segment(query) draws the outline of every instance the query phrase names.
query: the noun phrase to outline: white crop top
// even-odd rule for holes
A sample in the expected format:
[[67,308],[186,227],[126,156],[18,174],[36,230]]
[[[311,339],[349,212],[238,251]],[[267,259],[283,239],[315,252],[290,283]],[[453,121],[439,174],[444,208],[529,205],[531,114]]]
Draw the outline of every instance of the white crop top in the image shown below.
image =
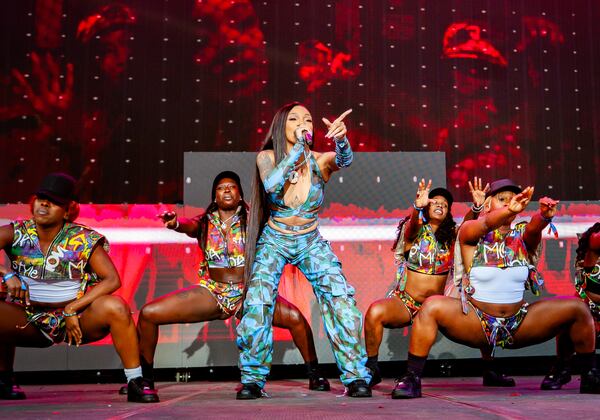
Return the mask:
[[504,304],[509,303],[516,303],[522,301],[529,270],[527,266],[515,266],[506,268],[479,266],[472,268],[469,275],[470,285],[474,288],[474,292],[471,296],[475,300],[488,303]]
[[28,285],[29,289],[30,300],[35,302],[48,303],[65,302],[75,299],[81,286],[81,281],[68,279],[60,279],[44,280],[40,281],[32,278],[21,275],[20,278]]

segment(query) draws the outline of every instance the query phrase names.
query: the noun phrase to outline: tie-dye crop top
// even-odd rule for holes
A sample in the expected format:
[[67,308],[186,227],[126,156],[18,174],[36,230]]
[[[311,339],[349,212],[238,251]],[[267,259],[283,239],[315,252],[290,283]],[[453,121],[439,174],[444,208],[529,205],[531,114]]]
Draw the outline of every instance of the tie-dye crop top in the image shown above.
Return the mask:
[[420,229],[408,253],[407,266],[409,270],[425,274],[430,274],[439,275],[448,273],[453,262],[452,253],[452,249],[442,245],[436,240],[434,232],[429,224],[424,224]]
[[486,234],[479,242],[475,251],[473,259],[472,267],[493,267],[504,268],[516,266],[529,266],[528,253],[526,245],[522,237],[527,223],[519,223],[507,233],[503,234],[497,229]]
[[210,279],[209,268],[222,268],[243,267],[245,263],[244,250],[245,252],[245,232],[242,228],[238,209],[232,220],[229,230],[224,230],[217,211],[208,215],[207,238],[206,245],[202,261],[200,263],[198,274],[201,279]]
[[87,265],[90,257],[97,244],[101,244],[108,252],[108,243],[103,235],[85,226],[69,222],[65,222],[63,226],[50,245],[45,255],[41,249],[35,222],[30,220],[12,222],[14,230],[13,242],[8,254],[11,264],[11,268],[22,277],[34,279],[38,281],[52,281],[66,279],[80,281],[81,285],[76,298],[80,297],[85,293],[86,287],[99,281],[96,274],[87,270]]

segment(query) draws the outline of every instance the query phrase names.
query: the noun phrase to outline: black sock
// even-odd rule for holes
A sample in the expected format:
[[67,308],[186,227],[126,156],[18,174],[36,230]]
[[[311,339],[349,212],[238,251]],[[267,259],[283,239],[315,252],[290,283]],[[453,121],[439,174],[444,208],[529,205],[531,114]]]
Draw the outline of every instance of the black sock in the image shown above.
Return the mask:
[[378,364],[378,354],[377,354],[373,356],[370,356],[367,358],[366,367],[372,370],[372,371],[376,369]]
[[422,376],[422,375],[427,357],[416,356],[408,352],[408,356],[407,365],[408,363],[407,369],[412,372],[417,376]]
[[493,372],[499,374],[500,374],[498,364],[495,358],[484,358],[483,361],[483,371],[486,372]]
[[145,357],[140,357],[140,362],[142,369],[142,377],[150,381],[154,381],[153,362],[152,363],[148,363],[144,358]]
[[313,360],[305,363],[306,369],[309,376],[313,376],[318,375],[320,371],[319,368],[319,363],[317,358]]
[[552,371],[558,374],[559,373],[565,370],[570,371],[571,369],[571,357],[567,358],[563,358],[557,356],[557,357],[554,364],[552,368]]
[[8,384],[12,384],[13,380],[13,371],[11,370],[9,371],[0,371],[0,382],[1,382],[8,385]]
[[589,353],[579,353],[577,354],[577,358],[580,364],[582,373],[586,373],[595,368],[596,366],[596,357],[595,352],[591,352]]

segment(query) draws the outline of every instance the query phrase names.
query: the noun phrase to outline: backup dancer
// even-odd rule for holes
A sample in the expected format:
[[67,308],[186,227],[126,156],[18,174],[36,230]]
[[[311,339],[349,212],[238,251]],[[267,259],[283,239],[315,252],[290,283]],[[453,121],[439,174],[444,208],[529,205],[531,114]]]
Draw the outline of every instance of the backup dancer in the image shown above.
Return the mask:
[[75,180],[66,174],[54,173],[45,177],[33,198],[31,205],[32,218],[0,227],[0,246],[11,260],[10,268],[0,267],[4,297],[8,294],[9,301],[0,300],[0,399],[23,399],[26,395],[14,381],[12,372],[16,347],[48,347],[65,341],[70,345],[78,346],[100,340],[110,333],[116,350],[122,361],[127,379],[127,401],[150,403],[159,401],[158,395],[142,377],[139,356],[138,338],[128,305],[119,297],[110,295],[121,285],[119,275],[106,251],[108,244],[105,238],[96,231],[74,222],[79,212],[79,206],[75,199]]

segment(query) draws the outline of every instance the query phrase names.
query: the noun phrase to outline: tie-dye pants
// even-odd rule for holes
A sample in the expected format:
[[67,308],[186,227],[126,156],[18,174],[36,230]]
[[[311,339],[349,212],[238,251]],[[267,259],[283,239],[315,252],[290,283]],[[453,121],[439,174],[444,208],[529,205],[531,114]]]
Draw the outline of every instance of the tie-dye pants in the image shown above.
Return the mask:
[[297,235],[281,233],[266,225],[257,244],[257,251],[243,306],[243,315],[237,329],[237,342],[240,353],[239,365],[242,377],[241,383],[255,383],[263,387],[271,366],[273,346],[272,325],[275,303],[279,283],[285,264],[291,264],[297,267],[306,277],[312,286],[320,307],[325,329],[341,374],[341,381],[346,385],[359,378],[370,382],[370,375],[365,367],[366,353],[361,342],[362,316],[356,305],[354,298],[354,288],[347,283],[341,269],[341,264],[327,241],[323,239],[317,230],[305,234]]

